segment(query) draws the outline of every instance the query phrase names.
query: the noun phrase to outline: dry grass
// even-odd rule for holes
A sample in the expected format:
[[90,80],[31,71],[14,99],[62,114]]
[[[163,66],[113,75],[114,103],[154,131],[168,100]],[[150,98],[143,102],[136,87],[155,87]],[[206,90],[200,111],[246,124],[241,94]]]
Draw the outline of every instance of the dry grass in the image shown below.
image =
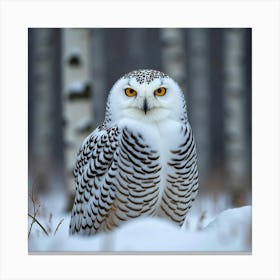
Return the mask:
[[34,189],[33,187],[29,196],[29,197],[32,207],[32,213],[28,213],[28,217],[32,219],[31,220],[30,226],[28,232],[28,239],[29,239],[35,222],[46,236],[56,235],[56,234],[64,220],[65,219],[61,219],[58,223],[55,228],[55,230],[53,230],[53,225],[52,221],[53,215],[50,211],[49,216],[49,217],[47,225],[45,227],[39,220],[38,216],[44,216],[40,212],[41,207],[40,202],[38,195],[35,194]]

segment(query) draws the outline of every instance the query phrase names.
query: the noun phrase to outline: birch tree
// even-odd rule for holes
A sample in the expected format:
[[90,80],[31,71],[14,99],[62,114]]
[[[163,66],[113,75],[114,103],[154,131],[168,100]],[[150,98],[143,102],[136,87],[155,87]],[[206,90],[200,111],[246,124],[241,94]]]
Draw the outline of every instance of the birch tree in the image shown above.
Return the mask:
[[247,168],[246,157],[247,152],[246,149],[245,121],[245,67],[244,63],[245,51],[245,34],[243,29],[226,29],[224,32],[224,111],[225,109],[224,117],[225,151],[226,170],[228,186],[231,194],[232,202],[235,206],[242,205],[244,202],[246,166]]
[[93,126],[92,121],[93,117],[92,116],[91,95],[92,91],[91,85],[90,64],[90,29],[63,29],[63,54],[62,58],[63,72],[63,93],[64,125],[65,149],[66,166],[68,181],[68,187],[73,194],[75,188],[73,174],[73,169],[75,165],[78,150],[84,139],[92,129]]
[[160,35],[162,47],[161,49],[162,55],[162,62],[163,72],[169,75],[178,82],[186,96],[186,64],[185,57],[184,34],[184,30],[176,28],[161,28],[160,31]]

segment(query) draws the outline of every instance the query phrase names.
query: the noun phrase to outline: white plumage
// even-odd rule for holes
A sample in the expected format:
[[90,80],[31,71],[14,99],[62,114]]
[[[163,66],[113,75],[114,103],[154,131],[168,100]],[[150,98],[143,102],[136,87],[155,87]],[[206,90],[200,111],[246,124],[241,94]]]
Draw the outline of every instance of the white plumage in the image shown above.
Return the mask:
[[76,195],[72,212],[70,226],[70,233],[93,234],[101,230],[109,230],[128,220],[143,216],[157,215],[165,217],[180,225],[182,225],[194,199],[197,194],[198,186],[197,160],[195,144],[190,125],[188,121],[184,96],[178,84],[172,79],[161,72],[153,70],[137,70],[126,74],[115,83],[108,97],[105,120],[103,124],[95,129],[85,140],[80,148],[74,172],[76,185]]

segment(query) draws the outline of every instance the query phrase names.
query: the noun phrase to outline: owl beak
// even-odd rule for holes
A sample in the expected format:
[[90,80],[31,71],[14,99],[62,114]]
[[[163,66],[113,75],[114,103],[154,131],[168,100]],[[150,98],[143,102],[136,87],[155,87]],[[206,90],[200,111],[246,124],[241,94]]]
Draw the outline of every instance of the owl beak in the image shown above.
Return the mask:
[[147,100],[145,97],[143,104],[143,109],[145,113],[146,114],[149,109],[147,101]]

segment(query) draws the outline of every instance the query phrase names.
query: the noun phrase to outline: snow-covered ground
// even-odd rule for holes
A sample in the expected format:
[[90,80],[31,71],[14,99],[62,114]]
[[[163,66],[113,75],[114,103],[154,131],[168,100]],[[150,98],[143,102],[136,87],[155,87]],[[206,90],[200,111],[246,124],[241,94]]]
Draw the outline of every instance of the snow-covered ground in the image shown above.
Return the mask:
[[[29,252],[137,252],[161,252],[174,253],[178,252],[182,253],[201,252],[251,252],[251,205],[238,208],[230,209],[223,211],[216,215],[208,211],[198,213],[195,208],[190,213],[188,221],[180,228],[165,219],[155,217],[139,218],[128,222],[113,231],[109,233],[100,233],[91,237],[69,236],[68,231],[70,218],[70,214],[49,218],[37,217],[44,226],[49,229],[49,236],[47,236],[35,222],[32,228],[29,240]],[[203,206],[207,208],[207,201],[204,200]],[[215,204],[217,206],[216,211],[223,205]],[[31,224],[32,219],[28,220]]]

